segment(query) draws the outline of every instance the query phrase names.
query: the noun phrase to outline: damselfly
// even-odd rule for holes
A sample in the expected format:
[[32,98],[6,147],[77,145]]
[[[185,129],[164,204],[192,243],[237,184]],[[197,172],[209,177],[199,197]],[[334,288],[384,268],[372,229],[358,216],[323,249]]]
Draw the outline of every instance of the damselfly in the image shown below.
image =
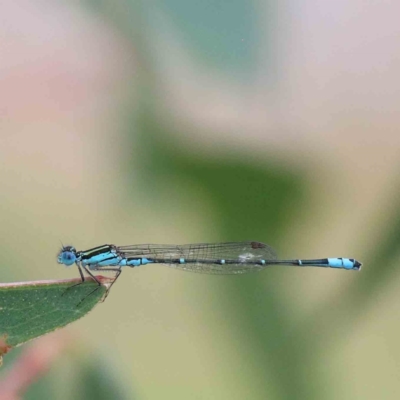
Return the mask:
[[288,260],[278,260],[275,252],[269,245],[255,241],[233,242],[213,244],[206,243],[178,245],[144,244],[126,246],[104,245],[83,251],[78,251],[72,246],[63,246],[58,255],[58,263],[68,266],[75,264],[78,268],[83,283],[85,279],[83,270],[97,282],[100,287],[100,283],[90,271],[112,271],[116,273],[114,283],[120,274],[122,267],[135,267],[148,264],[161,264],[187,271],[212,274],[239,274],[261,270],[273,265],[279,265],[305,267],[326,267],[350,270],[360,270],[362,264],[357,260],[350,258],[329,258],[305,260],[300,259]]

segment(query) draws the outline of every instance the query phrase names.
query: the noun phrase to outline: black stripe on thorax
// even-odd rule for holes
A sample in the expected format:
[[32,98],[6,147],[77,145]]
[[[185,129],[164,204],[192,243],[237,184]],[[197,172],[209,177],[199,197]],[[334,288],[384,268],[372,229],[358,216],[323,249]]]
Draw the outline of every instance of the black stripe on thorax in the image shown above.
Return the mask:
[[114,246],[112,245],[103,245],[94,248],[79,252],[82,260],[86,260],[103,253],[112,252],[114,248]]

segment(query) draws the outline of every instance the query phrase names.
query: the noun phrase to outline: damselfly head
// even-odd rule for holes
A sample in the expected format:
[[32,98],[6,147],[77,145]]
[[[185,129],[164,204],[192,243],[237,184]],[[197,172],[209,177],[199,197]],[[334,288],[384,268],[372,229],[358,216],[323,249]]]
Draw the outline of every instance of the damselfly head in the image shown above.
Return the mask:
[[63,246],[58,255],[57,259],[58,263],[63,264],[67,266],[70,266],[74,264],[77,258],[76,251],[76,249],[72,246]]

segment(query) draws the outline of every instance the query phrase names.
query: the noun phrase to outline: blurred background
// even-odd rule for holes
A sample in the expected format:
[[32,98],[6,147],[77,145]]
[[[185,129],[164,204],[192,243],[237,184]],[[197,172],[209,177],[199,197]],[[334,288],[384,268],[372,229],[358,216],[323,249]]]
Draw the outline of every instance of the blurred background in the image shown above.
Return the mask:
[[[238,399],[398,399],[400,395],[399,251],[400,229],[400,133],[400,46],[399,3],[387,1],[286,2],[204,0],[200,2],[112,0],[93,1],[8,0],[0,2],[0,223],[3,282],[78,277],[77,268],[65,269],[55,262],[61,241],[82,250],[102,244],[181,243],[256,240],[271,244],[282,258],[354,257],[365,263],[361,272],[276,267],[250,276],[209,276],[180,272],[159,265],[125,271],[106,300],[84,318],[66,328],[73,343],[53,362],[50,372],[33,384],[23,398],[32,399]],[[6,355],[0,377],[10,370],[20,351],[36,341]]]

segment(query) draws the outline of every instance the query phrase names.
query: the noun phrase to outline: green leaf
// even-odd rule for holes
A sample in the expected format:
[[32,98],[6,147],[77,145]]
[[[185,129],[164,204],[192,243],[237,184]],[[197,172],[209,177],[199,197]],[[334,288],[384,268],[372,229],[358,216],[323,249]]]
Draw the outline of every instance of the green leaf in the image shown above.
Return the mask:
[[96,282],[89,278],[83,283],[74,287],[70,287],[80,282],[80,279],[52,281],[41,281],[0,284],[0,357],[11,349],[28,341],[65,326],[87,314],[106,294],[108,289],[113,282],[112,278],[96,276],[102,286],[98,286]]

